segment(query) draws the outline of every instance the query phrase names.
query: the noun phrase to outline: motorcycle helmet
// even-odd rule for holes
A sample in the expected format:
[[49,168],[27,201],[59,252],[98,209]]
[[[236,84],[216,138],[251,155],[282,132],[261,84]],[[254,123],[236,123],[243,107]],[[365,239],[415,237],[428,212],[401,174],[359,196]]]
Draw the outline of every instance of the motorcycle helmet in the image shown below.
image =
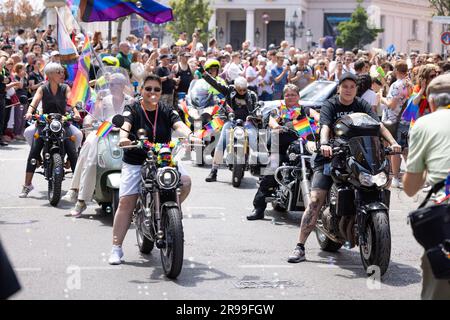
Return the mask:
[[220,65],[219,61],[218,61],[214,59],[208,59],[210,60],[206,61],[204,68],[207,71],[212,68],[215,67],[219,69],[220,69]]
[[102,62],[107,66],[111,66],[118,67],[120,66],[120,62],[119,61],[116,57],[110,56],[106,56],[102,58]]

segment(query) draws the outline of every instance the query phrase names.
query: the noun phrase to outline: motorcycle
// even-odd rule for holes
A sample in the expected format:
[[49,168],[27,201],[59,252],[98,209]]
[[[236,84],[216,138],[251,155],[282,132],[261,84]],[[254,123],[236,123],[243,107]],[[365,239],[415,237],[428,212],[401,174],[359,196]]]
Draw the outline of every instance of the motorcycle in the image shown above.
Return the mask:
[[334,129],[335,139],[330,142],[334,150],[330,167],[330,174],[334,182],[328,196],[326,204],[320,213],[315,229],[318,242],[322,250],[332,252],[339,250],[345,243],[347,248],[359,246],[362,263],[364,268],[369,275],[374,272],[373,266],[379,267],[380,275],[385,273],[389,265],[391,249],[391,237],[389,219],[390,191],[387,189],[390,165],[387,155],[393,154],[391,149],[383,147],[380,137],[380,124],[365,113],[356,113],[342,117],[336,124]]
[[[254,176],[259,173],[260,168],[258,163],[249,164],[250,157],[256,158],[257,162],[260,157],[258,150],[250,150],[248,132],[244,127],[244,121],[240,119],[238,120],[235,119],[234,113],[228,113],[228,119],[232,124],[227,133],[228,134],[227,143],[224,156],[226,164],[232,173],[232,185],[236,188],[240,187],[241,183],[246,171],[250,170]],[[262,121],[261,104],[247,118],[259,132],[262,127]]]
[[272,197],[266,199],[266,203],[271,203],[274,210],[281,212],[292,211],[304,211],[309,204],[310,200],[310,187],[313,174],[311,163],[312,154],[315,148],[315,143],[311,141],[304,141],[295,130],[288,127],[282,127],[282,130],[287,133],[292,141],[287,150],[286,155],[282,155],[282,162],[281,166],[277,168],[274,174],[274,178],[278,185],[275,189]]
[[[57,113],[51,113],[49,114],[35,115],[35,119],[38,124],[38,129],[35,134],[35,139],[43,138],[44,144],[42,153],[43,155],[43,172],[37,172],[38,174],[42,174],[48,182],[48,197],[49,201],[52,206],[57,206],[61,197],[61,188],[65,173],[63,160],[65,155],[64,141],[68,139],[75,141],[75,136],[65,137],[66,129],[69,125],[68,121],[72,120],[72,115],[67,115],[63,116]],[[36,165],[38,159],[32,159],[32,164]]]
[[[141,169],[141,189],[134,213],[134,221],[136,228],[137,241],[140,252],[148,254],[152,251],[155,245],[160,251],[163,269],[165,274],[168,278],[175,279],[180,273],[183,265],[184,245],[184,236],[180,195],[181,181],[179,172],[173,156],[178,146],[172,145],[150,143],[147,139],[145,130],[141,129],[138,132],[138,138],[132,145],[121,148],[126,149],[138,148],[146,150],[147,158]],[[118,115],[113,118],[114,126],[121,128],[124,120],[122,116]]]

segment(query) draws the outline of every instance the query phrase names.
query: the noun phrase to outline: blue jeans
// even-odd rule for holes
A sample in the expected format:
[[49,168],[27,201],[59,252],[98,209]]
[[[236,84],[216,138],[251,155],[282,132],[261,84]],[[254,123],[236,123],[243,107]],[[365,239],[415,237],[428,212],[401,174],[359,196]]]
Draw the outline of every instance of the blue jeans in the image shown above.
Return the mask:
[[[223,153],[227,145],[227,141],[229,136],[228,133],[229,129],[233,127],[233,122],[226,122],[223,127],[219,139],[215,148],[215,154],[218,155],[213,158],[217,159],[220,154],[220,163],[224,154]],[[257,142],[258,133],[257,130],[251,122],[245,122],[244,127],[247,131],[248,135],[250,150],[250,154],[257,154],[258,147]],[[256,164],[258,160],[251,157],[250,160],[250,164]]]

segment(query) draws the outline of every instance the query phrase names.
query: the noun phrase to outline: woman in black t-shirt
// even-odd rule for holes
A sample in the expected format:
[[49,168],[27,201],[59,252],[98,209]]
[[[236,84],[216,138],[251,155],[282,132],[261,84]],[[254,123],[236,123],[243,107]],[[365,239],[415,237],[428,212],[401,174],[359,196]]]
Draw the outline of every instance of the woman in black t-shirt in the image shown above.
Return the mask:
[[[138,129],[145,129],[149,140],[158,143],[169,143],[172,136],[172,130],[177,131],[183,136],[196,141],[191,131],[181,120],[177,112],[160,102],[162,91],[162,85],[160,77],[153,75],[149,75],[144,81],[141,90],[142,100],[124,108],[124,112],[125,122],[120,133],[120,146],[126,146],[132,144],[131,140],[136,140]],[[121,173],[121,181],[119,191],[119,195],[120,199],[113,226],[113,246],[109,260],[109,264],[116,265],[120,264],[123,253],[121,246],[130,225],[131,219],[138,197],[141,178],[141,168],[146,158],[146,153],[138,149],[131,149],[124,152],[123,165]],[[178,168],[181,175],[181,180],[182,184],[180,198],[181,203],[185,200],[190,192],[191,180],[179,163]]]

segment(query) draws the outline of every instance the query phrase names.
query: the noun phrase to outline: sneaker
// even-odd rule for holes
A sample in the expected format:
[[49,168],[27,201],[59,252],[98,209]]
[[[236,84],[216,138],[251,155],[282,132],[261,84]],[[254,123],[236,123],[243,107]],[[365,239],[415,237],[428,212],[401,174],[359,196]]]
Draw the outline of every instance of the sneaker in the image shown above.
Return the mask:
[[77,202],[74,209],[71,212],[71,216],[77,218],[81,217],[83,211],[85,211],[87,207],[85,203],[86,202],[78,201]]
[[61,198],[61,200],[66,201],[72,203],[76,203],[78,199],[78,191],[74,190],[75,189],[70,189],[66,194],[66,195]]
[[401,184],[399,179],[394,177],[392,180],[391,185],[392,188],[401,188]]
[[425,187],[421,190],[425,193],[429,193],[431,191],[432,187],[431,185],[427,185],[429,186],[423,186]]
[[122,263],[123,251],[121,247],[113,246],[108,262],[112,265],[119,265]]
[[289,257],[287,261],[290,263],[298,263],[306,260],[305,256],[305,252],[298,246],[296,246],[296,247]]
[[35,188],[31,185],[27,186],[24,185],[22,190],[20,194],[19,193],[19,198],[27,198],[28,194]]

